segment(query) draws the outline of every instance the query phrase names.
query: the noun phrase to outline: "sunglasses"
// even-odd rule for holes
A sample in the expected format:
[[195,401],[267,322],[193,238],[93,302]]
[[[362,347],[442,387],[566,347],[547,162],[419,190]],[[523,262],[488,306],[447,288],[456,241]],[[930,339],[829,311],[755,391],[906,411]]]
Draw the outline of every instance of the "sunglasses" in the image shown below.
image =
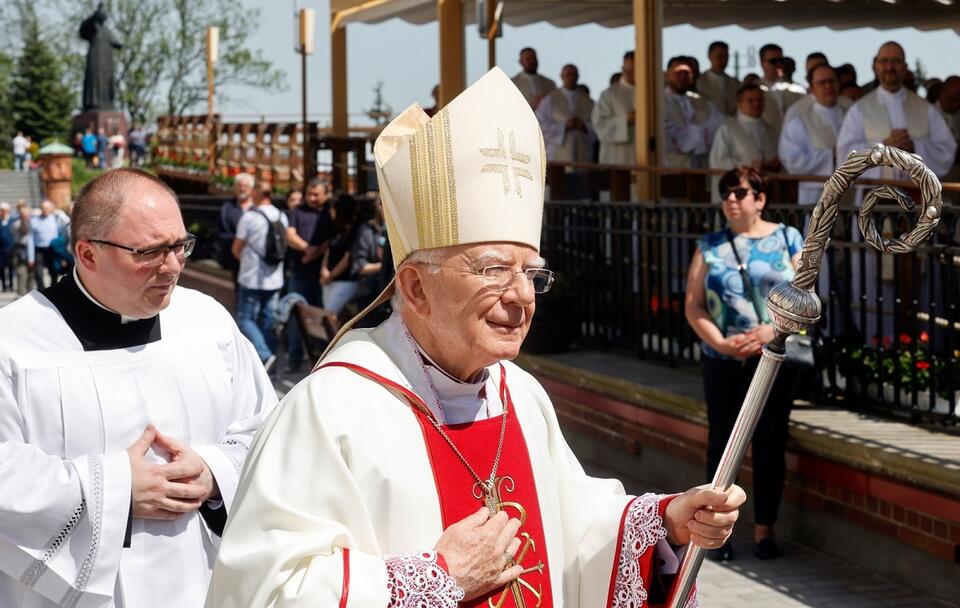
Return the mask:
[[738,202],[744,200],[748,193],[757,196],[757,191],[751,189],[745,188],[735,188],[727,191],[724,197],[724,200],[728,199],[732,194]]

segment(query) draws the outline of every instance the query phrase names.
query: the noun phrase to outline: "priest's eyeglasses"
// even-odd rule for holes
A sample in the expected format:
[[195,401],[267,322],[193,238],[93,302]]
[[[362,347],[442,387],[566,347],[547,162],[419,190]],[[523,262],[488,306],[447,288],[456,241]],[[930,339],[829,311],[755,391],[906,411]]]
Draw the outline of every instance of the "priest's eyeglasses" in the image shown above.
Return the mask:
[[105,240],[97,239],[90,239],[90,242],[114,247],[125,250],[131,253],[136,261],[143,267],[153,267],[160,266],[171,252],[172,252],[181,263],[192,254],[197,236],[188,233],[187,238],[169,245],[164,245],[141,250],[142,249],[133,248]]
[[555,280],[553,271],[543,268],[530,268],[517,271],[512,266],[502,265],[492,265],[471,272],[481,275],[484,287],[494,291],[504,291],[510,288],[518,274],[523,274],[531,284],[535,293],[540,294],[547,293]]

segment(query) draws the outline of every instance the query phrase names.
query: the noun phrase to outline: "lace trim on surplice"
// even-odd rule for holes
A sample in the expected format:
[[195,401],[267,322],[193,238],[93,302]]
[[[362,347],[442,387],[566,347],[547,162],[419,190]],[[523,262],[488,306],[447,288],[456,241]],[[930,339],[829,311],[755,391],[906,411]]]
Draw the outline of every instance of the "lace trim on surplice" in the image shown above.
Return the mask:
[[395,555],[386,558],[387,574],[387,583],[390,594],[389,608],[456,608],[464,596],[464,592],[447,572],[438,564],[436,552],[420,552]]
[[666,537],[666,531],[659,513],[660,496],[653,494],[645,494],[631,501],[624,519],[624,528],[616,577],[611,604],[611,608],[641,608],[648,597],[647,591],[644,587],[642,573],[640,569],[640,558],[650,548]]

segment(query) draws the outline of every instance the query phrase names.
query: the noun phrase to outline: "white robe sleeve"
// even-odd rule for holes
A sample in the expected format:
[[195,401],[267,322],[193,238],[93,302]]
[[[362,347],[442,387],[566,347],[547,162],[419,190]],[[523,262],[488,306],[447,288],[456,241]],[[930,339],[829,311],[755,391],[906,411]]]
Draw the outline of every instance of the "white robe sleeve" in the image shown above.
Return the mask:
[[17,400],[16,372],[9,368],[0,370],[0,519],[0,571],[21,582],[25,587],[62,606],[85,608],[104,605],[113,597],[130,506],[131,480],[129,460],[125,451],[101,455],[86,455],[67,460],[47,454],[26,442],[24,427]]
[[[289,396],[266,421],[252,449],[237,494],[237,501],[223,537],[208,594],[206,608],[314,608],[318,606],[345,606],[349,608],[383,608],[410,605],[395,602],[394,591],[404,585],[405,573],[431,572],[438,584],[432,605],[455,607],[462,594],[425,546],[422,554],[382,555],[369,509],[349,467],[350,445],[338,443],[317,405],[337,394],[328,383],[351,381],[352,371],[324,371],[331,379],[306,383]],[[413,601],[419,596],[407,594]]]
[[548,95],[541,101],[536,110],[536,115],[539,120],[545,143],[548,148],[562,146],[564,142],[564,138],[566,131],[566,125],[555,120],[553,114],[551,97]]
[[928,104],[929,137],[924,140],[914,140],[915,152],[921,156],[926,164],[939,178],[943,178],[951,169],[956,158],[957,142],[939,110],[933,104]]
[[[548,395],[537,382],[534,391],[539,402],[547,406],[540,408],[549,429],[550,450],[557,469],[565,545],[576,548],[574,565],[567,563],[564,573],[565,586],[576,581],[579,608],[595,607],[618,608],[648,605],[651,578],[661,575],[675,573],[683,548],[676,550],[667,543],[661,514],[672,497],[648,493],[637,497],[626,495],[621,483],[614,479],[601,479],[588,476],[564,439]],[[657,562],[656,555],[674,556],[661,567]]]
[[824,167],[833,166],[833,150],[816,148],[811,144],[802,120],[794,115],[785,125],[781,134],[778,147],[778,152],[780,159],[788,173],[796,175],[815,175],[821,173]]
[[224,506],[229,514],[233,503],[239,478],[251,444],[264,419],[277,403],[276,392],[251,343],[234,327],[233,349],[227,355],[228,363],[233,373],[233,403],[238,416],[224,431],[219,443],[194,447],[195,451],[204,459],[217,483]]
[[703,126],[692,122],[688,123],[677,122],[666,118],[664,124],[665,135],[668,141],[668,145],[678,152],[685,154],[701,154],[706,152],[705,136]]
[[602,143],[630,143],[630,132],[627,120],[627,114],[618,112],[612,100],[613,93],[610,89],[602,93],[593,110],[592,121],[598,140]]
[[709,167],[712,169],[732,169],[736,167],[738,163],[736,152],[735,145],[732,139],[732,134],[726,125],[722,125],[717,132],[710,150],[709,159]]

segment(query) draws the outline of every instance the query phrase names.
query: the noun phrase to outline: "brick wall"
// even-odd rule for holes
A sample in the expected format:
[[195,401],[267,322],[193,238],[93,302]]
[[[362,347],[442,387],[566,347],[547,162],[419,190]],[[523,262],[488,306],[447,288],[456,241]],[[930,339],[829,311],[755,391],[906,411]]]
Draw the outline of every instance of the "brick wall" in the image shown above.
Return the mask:
[[[785,500],[795,503],[806,512],[814,511],[840,518],[846,522],[883,535],[949,562],[960,563],[960,499],[931,491],[788,448],[787,461],[788,470],[784,495]],[[589,435],[616,449],[636,455],[646,448],[651,448],[704,469],[707,432],[704,424],[678,418],[541,376],[540,380],[552,398],[559,420],[565,429]],[[749,453],[740,478],[749,488],[752,470]]]

